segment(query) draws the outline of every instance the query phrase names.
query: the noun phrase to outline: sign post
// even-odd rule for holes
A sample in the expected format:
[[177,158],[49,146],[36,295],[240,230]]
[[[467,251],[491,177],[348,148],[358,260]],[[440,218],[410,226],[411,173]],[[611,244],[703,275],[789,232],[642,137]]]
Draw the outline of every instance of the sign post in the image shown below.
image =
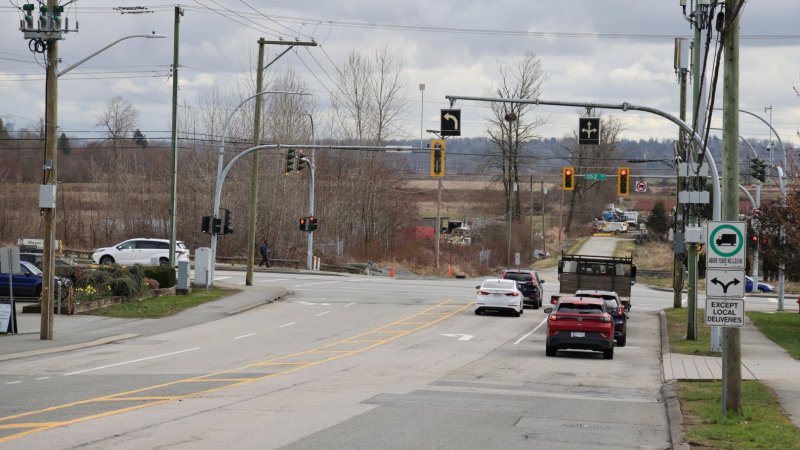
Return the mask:
[[[709,221],[707,230],[706,297],[705,323],[717,330],[721,327],[742,327],[744,323],[744,312],[745,308],[744,295],[746,281],[744,272],[746,257],[746,223],[739,221],[722,222],[718,221]],[[723,345],[722,398],[722,410],[724,415],[726,408],[726,393],[728,389],[727,370],[727,346]]]

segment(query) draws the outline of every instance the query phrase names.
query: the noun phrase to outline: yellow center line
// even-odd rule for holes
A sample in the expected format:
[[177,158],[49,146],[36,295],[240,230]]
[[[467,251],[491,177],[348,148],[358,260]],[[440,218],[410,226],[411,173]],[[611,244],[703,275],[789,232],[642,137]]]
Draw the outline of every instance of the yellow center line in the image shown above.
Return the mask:
[[[330,344],[289,355],[249,364],[238,368],[178,380],[119,393],[92,398],[3,417],[0,417],[0,429],[26,429],[21,432],[0,438],[0,443],[23,437],[38,432],[153,406],[168,402],[214,392],[224,389],[291,373],[327,362],[358,354],[399,339],[420,330],[438,323],[461,312],[471,305],[451,305],[451,299],[399,320],[383,326]],[[140,402],[138,404],[89,415],[79,415],[71,419],[57,422],[41,422],[7,423],[15,419],[44,414],[90,404],[97,404],[122,401]],[[201,382],[222,384],[217,386],[182,395],[166,396],[140,396],[136,394],[186,383],[203,383]],[[285,367],[277,372],[255,376],[251,378],[233,377],[225,377],[225,375],[266,366]],[[323,350],[334,346],[347,344],[364,344],[358,348],[344,351]],[[325,353],[333,355],[323,359],[309,361],[290,361],[297,358]],[[386,329],[399,325],[407,324],[418,324],[417,327],[400,331]],[[384,339],[358,339],[377,334],[387,334]],[[446,313],[430,312],[443,306],[451,310]],[[426,321],[419,321],[423,316],[438,316]]]

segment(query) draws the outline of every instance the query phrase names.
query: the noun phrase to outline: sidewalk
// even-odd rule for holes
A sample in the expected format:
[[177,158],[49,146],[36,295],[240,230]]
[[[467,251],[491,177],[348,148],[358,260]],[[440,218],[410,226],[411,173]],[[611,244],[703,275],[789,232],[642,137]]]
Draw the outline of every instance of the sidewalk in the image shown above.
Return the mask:
[[28,303],[17,303],[17,314],[18,334],[0,334],[0,361],[60,352],[100,345],[127,339],[158,334],[216,320],[273,302],[289,295],[289,291],[278,287],[261,286],[257,288],[241,286],[227,286],[222,282],[217,284],[242,290],[228,297],[190,308],[172,316],[158,319],[123,319],[89,315],[55,315],[52,340],[40,340],[40,314],[21,314],[21,308]]
[[[741,353],[742,367],[741,371],[743,380],[759,380],[775,392],[782,407],[796,427],[800,427],[800,362],[791,357],[788,353],[761,333],[753,323],[746,317],[745,325],[741,330]],[[721,380],[722,370],[722,358],[670,353],[666,333],[665,317],[662,311],[661,315],[662,351],[662,368],[664,380],[668,382],[672,380]]]

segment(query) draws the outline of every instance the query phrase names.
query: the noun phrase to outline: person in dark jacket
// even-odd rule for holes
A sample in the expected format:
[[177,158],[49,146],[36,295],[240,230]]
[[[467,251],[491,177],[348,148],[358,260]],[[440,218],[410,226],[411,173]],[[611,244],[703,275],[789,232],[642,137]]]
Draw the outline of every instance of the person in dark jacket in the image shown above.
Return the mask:
[[261,255],[262,260],[261,261],[258,265],[260,268],[264,263],[265,267],[270,267],[269,258],[269,244],[268,240],[265,240],[261,246],[259,250]]

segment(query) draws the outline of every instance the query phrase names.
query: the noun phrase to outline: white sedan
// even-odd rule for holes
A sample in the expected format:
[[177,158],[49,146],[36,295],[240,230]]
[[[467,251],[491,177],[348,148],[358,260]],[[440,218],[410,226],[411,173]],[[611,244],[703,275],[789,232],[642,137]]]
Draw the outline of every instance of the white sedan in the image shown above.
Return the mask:
[[524,313],[523,304],[524,296],[518,288],[516,281],[507,279],[487,279],[479,286],[475,286],[478,290],[476,294],[475,309],[475,314],[480,315],[484,311],[510,312],[517,317]]

